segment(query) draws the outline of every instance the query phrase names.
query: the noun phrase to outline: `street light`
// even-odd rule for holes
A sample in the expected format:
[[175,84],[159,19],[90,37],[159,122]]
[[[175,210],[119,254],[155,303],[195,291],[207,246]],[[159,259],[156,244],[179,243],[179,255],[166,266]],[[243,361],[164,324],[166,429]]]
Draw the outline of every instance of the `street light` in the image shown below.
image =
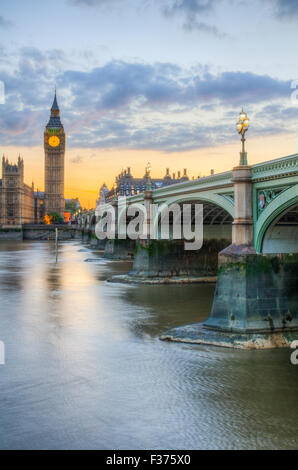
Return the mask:
[[242,110],[239,115],[238,121],[236,125],[237,130],[240,135],[241,135],[242,149],[240,161],[240,165],[247,165],[247,154],[245,151],[245,134],[249,127],[250,122],[247,116],[247,113],[244,112],[242,107]]

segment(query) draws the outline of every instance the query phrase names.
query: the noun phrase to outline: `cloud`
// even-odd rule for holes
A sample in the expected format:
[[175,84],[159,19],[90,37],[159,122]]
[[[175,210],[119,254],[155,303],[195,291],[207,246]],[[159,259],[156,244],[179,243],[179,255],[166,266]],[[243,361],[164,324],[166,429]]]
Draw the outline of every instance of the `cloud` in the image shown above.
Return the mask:
[[126,110],[137,108],[141,109],[158,107],[160,109],[176,106],[190,107],[200,104],[229,103],[240,106],[244,103],[256,103],[276,98],[288,97],[290,93],[290,81],[279,80],[266,75],[259,75],[249,72],[224,72],[220,74],[204,73],[194,73],[183,69],[173,64],[155,63],[157,64],[129,63],[121,61],[113,61],[87,72],[69,70],[60,75],[59,80],[63,86],[67,85],[71,90],[74,100],[73,105],[79,108],[89,107],[91,102],[97,111],[105,111],[121,109]]
[[157,64],[153,65],[140,63],[129,63],[122,61],[111,61],[103,66],[95,68],[89,72],[73,71],[71,70],[67,71],[59,77],[61,84],[67,83],[75,97],[73,105],[80,107],[84,107],[92,102],[96,110],[100,111],[109,110],[115,110],[121,108],[128,108],[135,105],[138,106],[166,106],[172,103],[184,102],[187,101],[188,86],[186,86],[179,79],[179,75],[182,71],[178,66],[170,64]]
[[11,21],[6,19],[2,16],[0,14],[0,28],[2,28],[6,29],[12,27],[14,23]]
[[187,15],[194,15],[206,13],[210,13],[214,9],[215,5],[215,0],[168,0],[168,5],[164,9],[165,13],[170,14],[177,13],[181,12]]
[[71,163],[76,165],[77,164],[81,164],[87,161],[97,157],[96,153],[91,153],[93,154],[85,155],[77,155],[74,157],[70,159],[70,161]]
[[298,4],[297,0],[275,0],[274,4],[275,2],[276,16],[277,16],[281,18],[290,18],[298,16]]
[[[273,110],[273,101],[283,101],[290,96],[290,81],[281,81],[267,75],[259,75],[248,72],[224,72],[220,74],[211,74],[202,66],[194,73],[173,64],[155,64],[129,63],[121,61],[112,61],[89,72],[67,71],[58,78],[69,88],[74,99],[72,104],[75,110],[81,110],[80,119],[80,132],[76,132],[71,140],[71,146],[102,148],[158,149],[168,152],[202,148],[231,141],[234,134],[234,121],[241,106],[258,107],[270,104]],[[214,118],[205,120],[205,112],[220,115],[225,108],[230,110],[223,119],[219,119],[220,124],[214,124]],[[275,116],[272,116],[270,126],[266,125],[266,133],[276,133],[277,128]],[[279,131],[285,131],[285,124],[278,121]],[[278,106],[275,111],[277,115],[280,111]],[[74,127],[78,124],[73,122]]]
[[207,23],[201,21],[197,21],[196,18],[190,17],[183,25],[183,29],[190,32],[196,30],[205,33],[211,34],[220,38],[227,37],[228,35],[218,29],[216,26],[207,24]]
[[58,50],[42,51],[37,48],[20,48],[16,54],[6,54],[6,66],[1,68],[0,73],[0,80],[4,82],[5,86],[5,104],[0,106],[0,133],[3,145],[40,145],[42,138],[42,134],[43,128],[48,119],[48,109],[53,99],[56,75],[64,62],[64,57],[63,52]]
[[297,0],[258,0],[261,8],[267,4],[271,10],[275,18],[279,20],[287,20],[296,19],[298,15],[298,4]]
[[290,81],[279,80],[266,75],[259,75],[249,72],[224,72],[218,75],[207,74],[203,77],[199,77],[195,79],[196,87],[198,95],[204,102],[218,101],[222,103],[228,103],[236,105],[241,105],[241,103],[256,103],[277,98],[284,98],[289,96],[290,85]]
[[[5,105],[1,105],[0,124],[0,138],[2,145],[41,145],[43,131],[48,119],[53,96],[55,81],[58,87],[58,100],[61,110],[62,121],[68,136],[68,146],[74,148],[107,148],[157,149],[169,152],[204,147],[230,141],[234,133],[234,123],[241,105],[249,108],[250,114],[261,112],[256,118],[256,126],[263,123],[262,108],[264,116],[270,115],[270,129],[288,130],[286,124],[296,118],[296,111],[288,109],[290,101],[290,81],[276,79],[267,75],[260,75],[249,72],[227,71],[215,74],[203,65],[188,69],[172,63],[152,63],[112,61],[88,71],[65,69],[64,52],[57,50],[43,52],[35,48],[21,48],[16,59],[12,56],[14,67],[0,73],[0,79],[4,81],[7,95]],[[73,158],[72,164],[82,163],[80,154]]]
[[17,55],[12,55],[12,61],[11,68],[13,72],[8,72],[8,67],[4,68],[0,71],[0,78],[5,84],[7,105],[10,109],[23,109],[26,105],[31,109],[34,107],[39,107],[45,104],[45,99],[49,99],[53,94],[56,74],[61,70],[65,62],[63,52],[58,50],[42,51],[36,48],[30,48],[26,47],[19,50]]
[[109,5],[109,7],[111,3],[115,4],[120,2],[124,0],[68,0],[68,3],[72,4],[74,6],[81,6],[94,7],[98,7],[106,5]]
[[76,164],[80,164],[83,160],[84,159],[83,156],[79,155],[78,155],[74,157],[70,160],[72,162],[70,163]]
[[[141,126],[137,127],[130,118],[126,124],[117,122],[111,119],[107,119],[94,123],[89,129],[87,139],[82,139],[77,135],[77,140],[72,143],[81,147],[107,149],[114,148],[139,149],[150,150],[155,149],[167,152],[187,150],[212,146],[219,142],[219,135],[224,140],[232,135],[234,129],[230,129],[228,136],[226,127],[222,124],[218,126],[210,126],[197,123],[182,123],[178,121],[169,123],[161,122],[152,123],[143,127]],[[82,158],[75,159],[74,163],[82,163]]]
[[[211,13],[214,9],[216,4],[215,0],[163,0],[164,5],[160,8],[160,0],[157,0],[157,5],[159,6],[162,13],[165,17],[170,18],[175,16],[183,18],[182,28],[187,32],[198,31],[220,37],[228,36],[222,32],[215,26],[206,22],[201,20],[201,16]],[[68,0],[68,3],[74,6],[99,7],[128,3],[123,0]],[[138,0],[140,4],[146,5],[146,0]]]
[[167,4],[162,9],[162,13],[167,17],[182,17],[183,21],[182,26],[184,30],[190,32],[196,30],[205,33],[211,34],[218,37],[223,37],[227,35],[221,31],[214,25],[209,24],[202,20],[202,18],[214,12],[216,4],[215,0],[167,0]]

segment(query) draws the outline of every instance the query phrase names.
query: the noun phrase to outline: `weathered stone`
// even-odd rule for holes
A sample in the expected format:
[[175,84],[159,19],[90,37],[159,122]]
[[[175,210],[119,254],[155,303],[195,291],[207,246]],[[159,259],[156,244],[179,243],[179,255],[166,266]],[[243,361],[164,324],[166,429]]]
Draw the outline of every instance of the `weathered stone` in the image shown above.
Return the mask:
[[90,237],[90,246],[95,249],[100,250],[104,250],[105,248],[106,243],[106,239],[102,240],[98,239],[95,233],[92,230]]
[[[26,225],[18,227],[8,227],[0,229],[0,240],[54,240],[56,236],[55,226],[39,225]],[[76,227],[62,225],[58,229],[58,240],[69,240],[76,239],[79,233]]]
[[[41,226],[23,226],[23,240],[55,240],[56,236],[55,226],[39,225]],[[75,227],[67,226],[62,226],[58,228],[58,240],[71,240],[75,239],[77,234],[77,230]]]
[[135,241],[128,239],[115,239],[111,240],[106,240],[104,251],[104,258],[110,259],[121,260],[129,260],[133,259],[134,254],[135,250]]
[[187,278],[192,277],[199,278],[216,276],[218,264],[218,252],[228,245],[228,240],[205,240],[203,247],[197,251],[186,251],[184,248],[184,240],[141,240],[137,242],[134,261],[132,269],[129,275],[132,277],[155,278],[167,278],[178,277]]
[[219,264],[218,279],[213,302],[212,310],[209,318],[205,323],[205,327],[237,331],[254,331],[271,330],[298,327],[298,255],[259,255],[249,252],[245,253],[245,247],[239,255],[239,248],[232,245],[219,254]]
[[208,277],[204,276],[205,277],[186,277],[180,276],[174,277],[176,276],[170,277],[153,277],[149,278],[145,276],[132,276],[129,274],[124,274],[120,275],[116,275],[108,279],[108,282],[115,282],[115,283],[119,282],[129,284],[145,284],[149,285],[168,284],[214,284],[217,280],[216,276],[212,277],[212,276]]
[[85,243],[90,243],[91,235],[90,231],[87,229],[83,229],[82,232],[82,242]]
[[91,247],[95,248],[95,249],[104,251],[106,243],[106,240],[99,240],[96,236],[92,235],[90,243]]
[[8,228],[10,227],[0,229],[0,241],[3,240],[7,241],[10,240],[23,240],[23,233],[21,225],[19,228]]
[[243,333],[225,332],[217,330],[211,330],[204,327],[203,323],[198,323],[196,324],[188,325],[175,328],[163,334],[160,339],[164,341],[170,341],[195,344],[211,345],[216,346],[239,349],[268,349],[289,347],[292,341],[296,340],[298,336],[298,330],[294,331],[275,332],[253,333]]
[[284,347],[289,345],[291,341],[298,338],[298,254],[257,255],[251,246],[231,246],[219,253],[219,261],[218,278],[211,313],[207,320],[202,324],[188,325],[184,327],[176,328],[162,335],[161,339],[204,344],[210,344],[229,347],[256,348]]

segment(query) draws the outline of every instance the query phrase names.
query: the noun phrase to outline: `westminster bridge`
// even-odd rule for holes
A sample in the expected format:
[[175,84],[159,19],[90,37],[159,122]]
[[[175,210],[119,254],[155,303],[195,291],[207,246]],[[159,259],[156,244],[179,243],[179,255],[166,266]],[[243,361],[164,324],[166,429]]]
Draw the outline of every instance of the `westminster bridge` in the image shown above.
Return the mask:
[[[298,154],[289,156],[257,164],[251,167],[252,214],[253,226],[253,243],[257,253],[289,253],[298,251]],[[232,171],[229,171],[157,189],[152,191],[152,201],[160,206],[165,203],[169,205],[176,203],[198,202],[204,204],[204,234],[211,234],[215,238],[231,238],[232,226],[235,215],[235,195]],[[98,220],[95,210],[80,213],[78,225],[86,233],[95,233],[95,226]],[[125,204],[121,205],[121,197],[118,203],[120,212],[131,204],[144,203],[144,193],[138,195],[127,197]]]
[[[153,236],[136,241],[118,238],[104,242],[96,238],[95,229],[98,219],[98,211],[89,211],[80,214],[78,224],[84,240],[104,250],[104,257],[112,259],[133,259],[132,271],[114,281],[141,283],[216,282],[212,311],[205,324],[198,324],[177,328],[164,334],[162,339],[238,347],[261,348],[288,346],[293,339],[298,338],[298,153],[251,166],[247,165],[246,154],[240,154],[240,164],[229,171],[153,190],[148,186],[145,192],[112,202],[117,209],[120,217],[131,204],[157,204],[159,208],[154,220]],[[164,205],[202,203],[204,238],[202,249],[196,251],[185,251],[181,240],[163,240],[158,229],[158,225]],[[101,209],[101,215],[108,206],[103,205]]]

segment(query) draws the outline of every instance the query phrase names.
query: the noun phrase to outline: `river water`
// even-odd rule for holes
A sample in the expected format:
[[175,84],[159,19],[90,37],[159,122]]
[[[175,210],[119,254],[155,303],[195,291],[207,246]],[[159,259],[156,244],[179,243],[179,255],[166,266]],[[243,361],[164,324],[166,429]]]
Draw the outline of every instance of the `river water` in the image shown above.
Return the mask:
[[173,326],[202,320],[208,315],[214,289],[213,285],[167,286],[137,286],[108,283],[106,278],[129,270],[129,263],[106,261],[97,253],[76,242],[65,242],[59,246],[59,259],[56,265],[53,242],[0,242],[0,338],[6,346],[6,363],[0,367],[0,449],[7,449],[245,449],[298,448],[298,367],[290,364],[290,350],[245,351],[163,342],[158,339],[163,331]]

